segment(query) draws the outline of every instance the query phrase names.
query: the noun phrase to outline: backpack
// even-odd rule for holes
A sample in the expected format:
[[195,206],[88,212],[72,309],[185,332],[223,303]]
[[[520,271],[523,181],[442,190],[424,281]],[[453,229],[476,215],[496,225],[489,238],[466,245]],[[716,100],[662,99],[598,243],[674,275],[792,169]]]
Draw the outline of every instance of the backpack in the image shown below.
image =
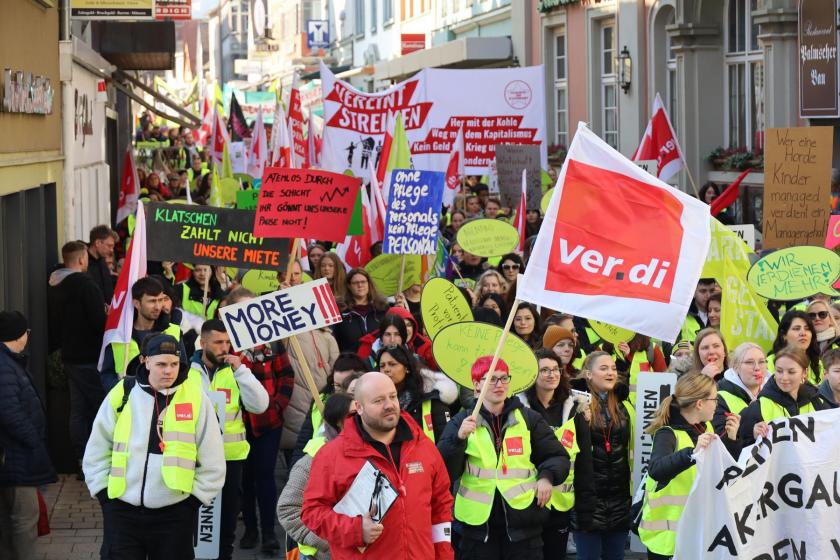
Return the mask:
[[120,405],[115,411],[118,416],[121,413],[127,403],[129,399],[130,393],[133,387],[136,383],[136,376],[126,376],[123,381],[123,393],[122,400]]

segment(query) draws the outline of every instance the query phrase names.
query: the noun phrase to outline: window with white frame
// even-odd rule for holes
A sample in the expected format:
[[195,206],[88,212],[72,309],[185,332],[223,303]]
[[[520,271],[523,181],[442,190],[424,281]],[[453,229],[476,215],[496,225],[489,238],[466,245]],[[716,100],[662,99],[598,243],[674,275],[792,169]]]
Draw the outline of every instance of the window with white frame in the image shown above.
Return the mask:
[[556,143],[563,146],[568,146],[568,93],[567,86],[566,41],[565,30],[563,29],[553,35],[553,49],[554,97],[555,119],[555,135]]
[[374,34],[377,32],[377,4],[378,0],[371,0],[371,33]]
[[756,9],[757,0],[728,0],[726,14],[725,62],[726,66],[726,142],[731,147],[745,147],[749,149],[763,148],[764,140],[764,78],[763,55],[760,49],[758,39],[758,25],[752,21],[752,11]]
[[[677,71],[676,56],[673,46],[671,37],[666,32],[665,39],[666,78],[666,97],[667,109],[672,124],[677,127],[678,104],[677,87]],[[666,25],[671,25],[675,23],[675,10],[671,7],[667,7],[670,13]]]
[[360,35],[365,35],[365,0],[355,0],[354,7],[354,14],[355,34]]
[[394,15],[393,6],[393,0],[382,0],[383,14],[383,26],[393,22]]
[[616,43],[614,22],[610,20],[603,22],[600,26],[600,100],[602,139],[614,148],[618,148],[618,88],[615,69]]

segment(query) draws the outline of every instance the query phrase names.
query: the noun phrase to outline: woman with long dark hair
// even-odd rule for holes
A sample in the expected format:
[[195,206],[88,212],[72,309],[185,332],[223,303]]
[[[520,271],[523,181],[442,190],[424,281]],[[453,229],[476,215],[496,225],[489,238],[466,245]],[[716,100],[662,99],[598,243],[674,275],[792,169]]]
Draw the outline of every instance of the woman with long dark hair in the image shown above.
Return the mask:
[[[387,302],[380,296],[372,279],[367,271],[362,268],[355,268],[347,274],[345,283],[346,293],[345,297],[337,300],[339,306],[342,312],[342,322],[333,326],[333,333],[341,351],[357,351],[362,337],[367,334],[377,330],[382,319],[388,308]],[[329,258],[329,252],[322,257],[321,265]]]
[[542,329],[539,317],[535,307],[531,304],[526,302],[520,302],[517,308],[513,323],[513,329],[515,333],[527,343],[532,350],[536,350],[542,347]]
[[806,381],[818,386],[822,377],[822,366],[820,362],[820,352],[817,332],[815,326],[806,312],[798,310],[789,310],[783,316],[779,324],[778,332],[773,344],[772,350],[767,357],[769,371],[774,372],[775,355],[784,348],[790,346],[803,350],[806,354],[808,359],[807,376]]

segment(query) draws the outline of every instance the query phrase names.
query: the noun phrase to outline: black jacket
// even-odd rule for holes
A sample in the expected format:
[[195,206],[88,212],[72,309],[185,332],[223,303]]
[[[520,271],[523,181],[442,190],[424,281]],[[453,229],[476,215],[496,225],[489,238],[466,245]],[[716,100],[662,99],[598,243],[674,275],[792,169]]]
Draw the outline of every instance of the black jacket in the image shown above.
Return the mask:
[[342,321],[332,327],[332,331],[341,352],[356,352],[359,346],[361,337],[378,329],[379,325],[388,308],[379,309],[369,303],[367,312],[364,316],[354,308],[345,308],[342,312]]
[[[669,420],[668,424],[671,428],[684,431],[690,436],[693,446],[676,451],[677,445],[676,436],[672,430],[665,428],[660,428],[654,435],[651,453],[648,466],[648,476],[657,482],[657,490],[662,488],[678,475],[693,465],[695,461],[691,457],[700,435],[706,426],[694,426],[685,420],[676,404],[672,404],[669,410]],[[721,441],[725,445],[731,456],[737,460],[742,447],[740,439],[730,440],[725,433],[721,436]]]
[[830,404],[826,403],[819,394],[817,387],[809,383],[803,384],[799,390],[795,401],[789,394],[782,391],[775,382],[775,377],[771,376],[759,394],[759,399],[753,402],[742,412],[739,433],[739,437],[742,441],[744,446],[752,445],[755,441],[753,434],[754,425],[765,420],[762,416],[760,406],[760,397],[766,397],[780,405],[787,411],[789,416],[795,416],[800,414],[799,409],[810,402],[816,410],[825,410],[831,408]]
[[[531,461],[538,471],[538,478],[546,478],[554,485],[559,485],[568,475],[570,464],[568,455],[551,429],[539,413],[524,407],[518,398],[509,398],[505,403],[500,418],[505,431],[508,423],[514,419],[510,416],[516,409],[520,409],[531,436]],[[544,524],[549,520],[549,509],[537,507],[536,500],[528,507],[523,510],[515,510],[509,507],[497,491],[489,521],[481,526],[463,525],[463,535],[478,540],[483,540],[488,536],[491,525],[496,530],[505,530],[512,543],[541,536]],[[438,443],[438,448],[447,467],[451,480],[459,479],[465,469],[467,441],[458,438],[458,431],[464,419],[472,413],[473,407],[469,407],[456,415],[447,425]],[[494,416],[482,406],[480,414],[479,424],[490,425]]]
[[64,268],[56,271],[50,276],[48,293],[49,351],[60,349],[63,361],[70,364],[95,364],[98,360],[102,342],[106,318],[104,298],[99,288],[89,275]]
[[96,258],[89,253],[89,261],[87,273],[93,280],[95,284],[99,287],[104,299],[104,303],[110,304],[113,297],[114,287],[114,281],[110,271],[104,258]]
[[0,343],[0,430],[0,445],[5,455],[5,459],[0,466],[0,487],[23,486],[39,486],[57,481],[56,473],[51,462],[46,443],[46,418],[45,409],[26,368],[26,359],[23,355],[14,353],[4,344]]
[[[581,423],[581,437],[591,437],[591,454],[580,454],[575,463],[575,507],[571,519],[574,529],[585,531],[615,531],[628,529],[630,525],[631,485],[630,449],[632,445],[630,417],[623,403],[629,397],[629,387],[619,382],[614,390],[619,401],[620,424],[611,428],[600,428],[598,424],[591,426],[587,423]],[[573,380],[572,387],[580,390],[587,390],[584,380]],[[606,421],[607,407],[601,406],[605,427],[610,425]]]
[[720,394],[721,391],[725,391],[734,395],[741,399],[748,406],[753,398],[743,388],[724,378],[717,383],[718,391],[718,404],[712,422],[715,433],[720,434],[724,431],[726,420],[726,413],[732,413],[726,402]]

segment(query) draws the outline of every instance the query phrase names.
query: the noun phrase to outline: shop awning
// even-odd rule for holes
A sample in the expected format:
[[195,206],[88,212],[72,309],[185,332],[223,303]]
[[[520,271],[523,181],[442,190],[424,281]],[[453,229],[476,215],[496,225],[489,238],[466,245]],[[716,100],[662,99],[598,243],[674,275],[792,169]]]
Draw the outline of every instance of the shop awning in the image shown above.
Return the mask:
[[403,56],[375,64],[375,79],[380,80],[397,80],[410,76],[424,68],[476,68],[499,65],[513,61],[513,51],[510,37],[469,37],[452,41],[441,45],[411,53]]

